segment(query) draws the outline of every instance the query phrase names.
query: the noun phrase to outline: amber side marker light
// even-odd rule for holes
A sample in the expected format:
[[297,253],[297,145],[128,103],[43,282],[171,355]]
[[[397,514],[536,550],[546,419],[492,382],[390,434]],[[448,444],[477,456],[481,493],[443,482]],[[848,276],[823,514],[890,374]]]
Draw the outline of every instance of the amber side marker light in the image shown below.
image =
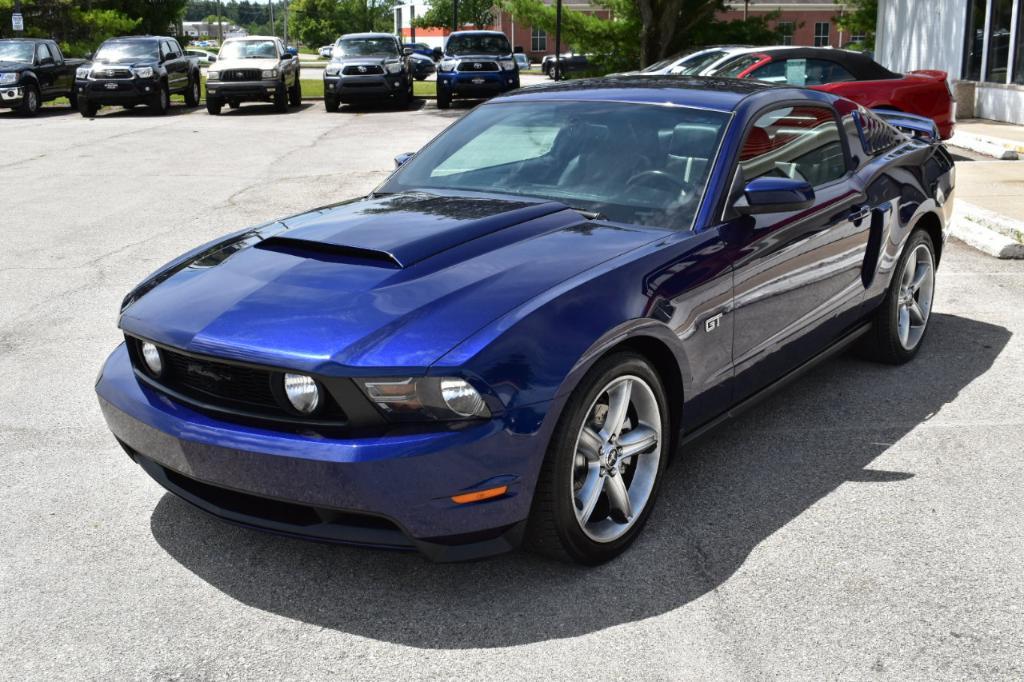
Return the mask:
[[465,504],[490,499],[504,495],[508,490],[508,486],[504,485],[498,487],[451,496],[451,500],[457,504]]

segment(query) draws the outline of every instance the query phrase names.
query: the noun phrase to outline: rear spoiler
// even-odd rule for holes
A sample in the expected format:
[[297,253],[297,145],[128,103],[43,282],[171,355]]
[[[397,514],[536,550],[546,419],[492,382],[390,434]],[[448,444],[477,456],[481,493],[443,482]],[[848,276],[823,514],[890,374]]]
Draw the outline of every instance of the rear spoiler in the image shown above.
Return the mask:
[[906,75],[913,75],[931,78],[937,80],[942,80],[944,81],[948,79],[948,74],[946,71],[936,70],[915,70],[910,72]]
[[921,138],[931,142],[939,142],[941,138],[937,127],[933,120],[927,117],[917,115],[889,109],[872,109],[872,112],[887,123],[914,137]]

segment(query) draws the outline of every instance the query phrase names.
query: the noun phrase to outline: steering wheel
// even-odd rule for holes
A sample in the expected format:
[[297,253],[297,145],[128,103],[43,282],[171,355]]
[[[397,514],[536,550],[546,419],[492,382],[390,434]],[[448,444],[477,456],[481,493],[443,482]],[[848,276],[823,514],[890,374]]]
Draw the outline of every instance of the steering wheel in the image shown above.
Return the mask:
[[688,184],[683,180],[676,177],[662,170],[645,170],[635,174],[626,181],[625,186],[628,189],[644,180],[654,180],[651,184],[664,191],[672,193],[681,193],[688,188]]

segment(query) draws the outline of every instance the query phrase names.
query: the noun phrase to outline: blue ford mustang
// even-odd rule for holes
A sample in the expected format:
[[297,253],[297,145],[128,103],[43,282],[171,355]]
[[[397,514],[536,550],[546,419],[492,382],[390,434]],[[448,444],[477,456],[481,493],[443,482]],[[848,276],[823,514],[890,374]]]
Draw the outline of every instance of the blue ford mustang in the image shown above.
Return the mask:
[[108,425],[133,460],[168,490],[223,519],[269,531],[335,542],[419,550],[439,561],[478,557],[526,544],[544,553],[589,564],[606,560],[626,549],[650,515],[667,462],[685,453],[685,444],[812,363],[855,342],[879,361],[902,363],[916,355],[925,336],[953,193],[954,168],[928,121],[901,114],[879,115],[826,93],[729,80],[627,77],[554,84],[520,91],[479,106],[414,155],[399,156],[397,171],[369,196],[251,228],[194,250],[161,268],[126,296],[119,321],[126,339],[106,361],[96,387]]

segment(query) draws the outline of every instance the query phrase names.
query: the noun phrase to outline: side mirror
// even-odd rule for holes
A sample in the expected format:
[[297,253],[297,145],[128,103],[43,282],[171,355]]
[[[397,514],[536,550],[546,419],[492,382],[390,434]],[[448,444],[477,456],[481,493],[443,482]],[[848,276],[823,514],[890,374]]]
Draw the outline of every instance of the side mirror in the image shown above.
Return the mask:
[[736,211],[744,215],[800,210],[813,207],[815,197],[813,187],[804,180],[774,177],[760,177],[751,181],[745,186],[743,194],[733,205]]
[[442,49],[438,47],[434,47],[432,55],[434,60],[439,62],[443,58],[444,54]]
[[413,49],[410,47],[404,47],[402,51],[402,55],[408,56],[413,54]]
[[400,167],[408,161],[415,153],[410,152],[406,152],[398,155],[394,158],[395,167],[396,169]]
[[208,63],[213,63],[217,61],[218,57],[214,55],[210,55],[208,58]]

